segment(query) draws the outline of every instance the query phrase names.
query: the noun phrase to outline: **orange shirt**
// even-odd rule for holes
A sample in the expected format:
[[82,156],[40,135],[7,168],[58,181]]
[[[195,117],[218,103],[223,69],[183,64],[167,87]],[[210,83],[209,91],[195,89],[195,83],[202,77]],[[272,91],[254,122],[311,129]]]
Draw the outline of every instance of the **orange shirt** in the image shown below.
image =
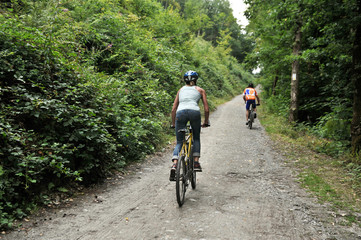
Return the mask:
[[257,93],[255,89],[253,88],[247,88],[245,89],[243,94],[245,95],[247,101],[248,100],[255,100],[257,95]]

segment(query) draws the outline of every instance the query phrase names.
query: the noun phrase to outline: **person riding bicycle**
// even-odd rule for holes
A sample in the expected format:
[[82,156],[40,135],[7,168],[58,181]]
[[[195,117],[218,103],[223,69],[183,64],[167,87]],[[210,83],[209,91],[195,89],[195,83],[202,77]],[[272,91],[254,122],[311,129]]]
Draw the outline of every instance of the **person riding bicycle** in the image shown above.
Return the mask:
[[254,115],[256,119],[256,98],[259,106],[260,102],[260,100],[256,91],[254,88],[254,87],[253,83],[249,83],[248,87],[244,90],[243,94],[243,98],[245,102],[246,106],[246,125],[250,124],[249,123],[249,119],[250,105],[251,105],[251,103],[255,113]]
[[[209,108],[206,95],[206,91],[200,87],[196,86],[197,80],[199,76],[197,72],[193,71],[187,71],[184,75],[185,86],[179,89],[179,90],[174,101],[171,114],[172,118],[172,127],[175,127],[177,143],[174,149],[172,159],[173,163],[171,169],[171,179],[175,175],[175,171],[177,166],[178,159],[178,155],[181,149],[183,141],[183,133],[177,132],[181,129],[185,129],[188,121],[189,121],[193,131],[193,146],[194,168],[197,171],[201,171],[201,167],[199,162],[200,154],[200,133],[201,127],[205,127],[209,126]],[[201,126],[201,113],[198,104],[201,98],[203,103],[204,108],[205,118],[203,123]]]

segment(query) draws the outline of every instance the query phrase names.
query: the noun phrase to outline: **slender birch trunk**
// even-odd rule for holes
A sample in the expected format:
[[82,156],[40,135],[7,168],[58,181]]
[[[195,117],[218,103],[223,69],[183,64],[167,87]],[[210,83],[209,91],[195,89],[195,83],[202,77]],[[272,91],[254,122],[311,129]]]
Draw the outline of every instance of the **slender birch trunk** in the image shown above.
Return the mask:
[[[298,120],[299,102],[299,60],[295,60],[292,64],[291,86],[291,98],[290,107],[289,120],[290,122],[294,122]],[[301,47],[301,35],[302,37],[301,28],[301,23],[299,23],[297,29],[295,36],[294,46],[293,47],[293,55],[298,56],[300,55]]]

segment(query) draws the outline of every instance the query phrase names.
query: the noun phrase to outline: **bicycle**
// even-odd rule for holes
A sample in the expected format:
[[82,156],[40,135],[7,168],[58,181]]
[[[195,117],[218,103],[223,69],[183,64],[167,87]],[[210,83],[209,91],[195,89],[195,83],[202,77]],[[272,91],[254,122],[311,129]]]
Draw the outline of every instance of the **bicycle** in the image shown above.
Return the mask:
[[177,201],[180,208],[183,204],[185,199],[185,194],[190,182],[193,190],[196,188],[196,171],[194,170],[193,149],[193,135],[191,126],[187,125],[186,129],[181,129],[177,132],[183,133],[183,142],[182,147],[179,153],[178,163],[177,164],[175,180],[176,180],[176,193]]
[[[179,133],[183,133],[183,141],[181,149],[178,156],[178,160],[177,167],[175,173],[176,189],[176,193],[177,201],[180,208],[183,204],[185,199],[185,194],[190,182],[193,190],[196,188],[196,172],[202,172],[202,170],[194,170],[193,147],[193,132],[191,126],[187,124],[185,129],[178,130]],[[211,127],[207,123],[206,125],[202,125],[202,127]]]
[[[253,121],[254,123],[254,118],[256,118],[255,114],[257,114],[254,111],[254,104],[251,104],[250,105],[250,109],[248,124],[249,129],[252,129]],[[255,105],[259,106],[261,104],[256,104]]]

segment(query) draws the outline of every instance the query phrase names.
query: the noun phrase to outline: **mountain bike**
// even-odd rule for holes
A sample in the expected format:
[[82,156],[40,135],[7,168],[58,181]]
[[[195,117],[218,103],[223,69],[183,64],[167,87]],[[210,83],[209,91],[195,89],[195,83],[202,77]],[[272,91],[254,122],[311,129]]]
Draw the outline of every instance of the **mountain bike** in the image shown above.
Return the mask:
[[176,171],[176,195],[178,204],[180,207],[183,205],[185,198],[185,194],[190,182],[193,190],[196,188],[196,171],[194,171],[193,148],[193,135],[191,126],[187,125],[186,129],[181,129],[177,132],[183,133],[183,142],[181,150],[179,153],[179,156]]
[[[256,117],[256,113],[254,111],[254,105],[252,104],[250,104],[250,109],[248,124],[249,129],[252,129],[252,127],[254,120]],[[261,104],[255,104],[258,106]]]

